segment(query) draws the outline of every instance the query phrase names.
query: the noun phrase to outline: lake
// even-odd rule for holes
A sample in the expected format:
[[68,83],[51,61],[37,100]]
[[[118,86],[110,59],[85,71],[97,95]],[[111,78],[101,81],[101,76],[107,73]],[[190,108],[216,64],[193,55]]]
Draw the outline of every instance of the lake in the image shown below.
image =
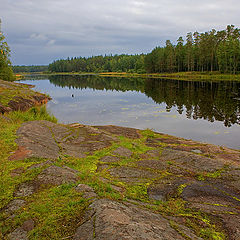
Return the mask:
[[46,77],[39,79],[30,76],[28,80],[22,80],[21,82],[35,85],[35,90],[49,94],[53,99],[46,105],[50,112],[62,123],[69,123],[78,122],[82,124],[93,125],[115,125],[131,127],[142,129],[150,128],[158,132],[209,143],[226,146],[240,150],[240,82],[232,82],[228,81],[212,82],[183,81],[177,80],[155,79],[101,77],[94,75],[59,75]]

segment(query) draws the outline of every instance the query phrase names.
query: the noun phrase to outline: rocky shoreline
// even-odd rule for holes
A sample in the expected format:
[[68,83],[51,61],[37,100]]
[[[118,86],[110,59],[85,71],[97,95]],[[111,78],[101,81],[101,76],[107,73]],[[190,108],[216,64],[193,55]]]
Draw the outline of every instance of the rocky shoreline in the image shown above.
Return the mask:
[[[29,204],[28,198],[45,188],[73,183],[75,191],[80,192],[89,201],[89,205],[79,221],[76,231],[70,239],[209,239],[197,234],[197,229],[188,226],[188,220],[195,221],[204,228],[209,227],[197,213],[209,217],[216,227],[215,231],[224,232],[228,239],[238,239],[240,229],[239,222],[240,205],[239,194],[240,152],[234,150],[182,139],[157,133],[150,133],[134,129],[114,126],[104,126],[94,127],[77,124],[69,125],[56,124],[46,121],[34,121],[25,123],[17,130],[17,137],[18,150],[10,156],[9,161],[17,161],[34,158],[43,159],[40,163],[31,165],[28,169],[15,168],[12,172],[13,176],[38,168],[43,170],[32,181],[24,182],[18,185],[14,192],[15,199],[10,202],[3,210],[6,214],[7,219],[14,217],[14,212]],[[100,181],[110,186],[113,192],[123,196],[122,199],[114,200],[110,198],[103,198],[80,178],[81,168],[69,167],[66,160],[73,157],[76,161],[87,161],[88,157],[104,149],[108,151],[94,162],[96,181]],[[24,223],[8,235],[9,239],[28,239]],[[170,210],[158,208],[160,204],[168,204],[177,200],[182,204],[180,213],[174,207]],[[135,197],[131,191],[138,187],[142,188]],[[32,223],[39,224],[33,219],[27,219]],[[126,142],[130,143],[128,147],[124,146]],[[59,165],[59,158],[63,162]]]
[[8,170],[10,179],[15,181],[12,187],[12,196],[0,210],[0,226],[2,230],[1,238],[14,240],[39,239],[112,240],[127,239],[149,240],[164,239],[223,239],[238,240],[240,235],[240,151],[184,139],[150,131],[114,126],[88,126],[77,123],[66,125],[41,120],[39,121],[29,121],[22,124],[16,133],[17,148],[8,154],[7,163],[11,165]]
[[45,95],[31,90],[34,86],[12,82],[8,82],[6,81],[0,80],[0,114],[2,114],[13,111],[25,111],[30,108],[36,106],[42,105],[47,103],[51,98]]

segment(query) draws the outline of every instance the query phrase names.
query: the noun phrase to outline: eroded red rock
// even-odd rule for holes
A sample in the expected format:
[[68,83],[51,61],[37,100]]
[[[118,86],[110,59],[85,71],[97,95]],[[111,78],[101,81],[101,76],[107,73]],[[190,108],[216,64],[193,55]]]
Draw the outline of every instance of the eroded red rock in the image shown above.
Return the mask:
[[18,148],[14,153],[14,154],[9,157],[9,160],[13,161],[14,160],[22,160],[31,156],[32,151],[23,146],[18,146]]

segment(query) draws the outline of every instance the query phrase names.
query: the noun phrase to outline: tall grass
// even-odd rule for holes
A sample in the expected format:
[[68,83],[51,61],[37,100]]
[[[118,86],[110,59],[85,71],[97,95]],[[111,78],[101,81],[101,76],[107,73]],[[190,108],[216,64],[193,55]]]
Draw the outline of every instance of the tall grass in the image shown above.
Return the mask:
[[46,106],[43,106],[39,107],[33,107],[29,109],[30,110],[24,112],[22,111],[16,111],[9,113],[9,117],[14,121],[22,121],[22,122],[38,120],[45,120],[57,123],[57,119],[51,114],[50,114],[46,108]]

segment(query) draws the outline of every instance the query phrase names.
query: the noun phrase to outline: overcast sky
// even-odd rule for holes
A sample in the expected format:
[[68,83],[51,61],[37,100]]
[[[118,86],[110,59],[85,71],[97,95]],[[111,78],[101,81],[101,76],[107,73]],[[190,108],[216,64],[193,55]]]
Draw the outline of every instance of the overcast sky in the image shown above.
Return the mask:
[[87,56],[103,54],[113,54],[128,53],[130,54],[150,52],[155,46],[163,45],[168,38],[174,43],[179,36],[185,36],[187,32],[193,32],[197,30],[203,32],[213,29],[222,30],[229,24],[240,27],[240,0],[234,0],[137,0],[37,0],[0,0],[0,17],[2,20],[2,28],[12,52],[11,57],[13,64],[24,65],[47,64],[56,59],[77,56]]

